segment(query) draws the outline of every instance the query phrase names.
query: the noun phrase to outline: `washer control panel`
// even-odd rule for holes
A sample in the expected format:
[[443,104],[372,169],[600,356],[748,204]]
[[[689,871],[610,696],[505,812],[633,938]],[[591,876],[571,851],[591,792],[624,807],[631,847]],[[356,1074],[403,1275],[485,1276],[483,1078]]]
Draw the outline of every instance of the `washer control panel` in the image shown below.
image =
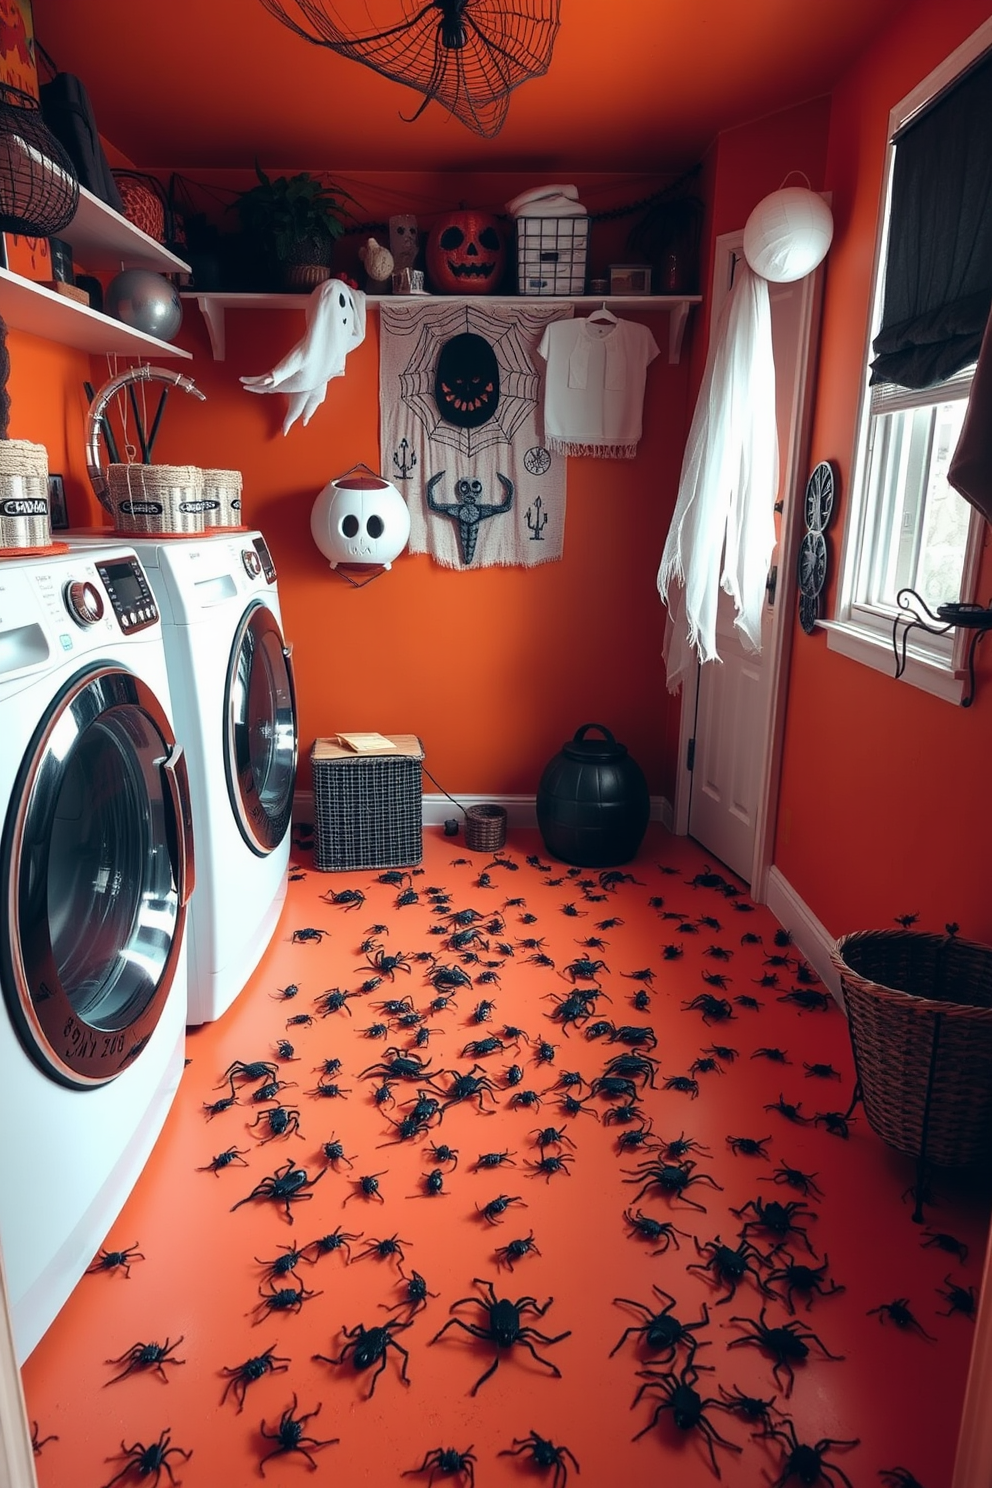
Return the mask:
[[120,628],[126,634],[134,633],[156,623],[160,619],[158,608],[140,563],[136,557],[124,557],[114,560],[97,561],[96,569],[105,587]]

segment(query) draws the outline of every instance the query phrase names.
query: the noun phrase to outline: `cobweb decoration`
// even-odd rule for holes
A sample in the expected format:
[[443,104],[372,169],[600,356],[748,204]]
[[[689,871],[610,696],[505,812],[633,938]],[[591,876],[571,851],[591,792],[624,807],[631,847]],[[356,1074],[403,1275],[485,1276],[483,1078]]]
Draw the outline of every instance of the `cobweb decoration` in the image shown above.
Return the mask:
[[[537,404],[540,383],[513,315],[502,315],[498,307],[455,306],[423,317],[416,346],[399,377],[402,398],[421,422],[431,440],[457,449],[467,459],[494,445],[508,445]],[[500,400],[495,414],[486,424],[472,428],[457,427],[443,420],[434,397],[435,376],[441,348],[452,336],[469,331],[483,337],[492,347],[500,372]],[[543,331],[543,321],[536,321],[538,332]]]
[[265,9],[307,41],[327,47],[425,95],[411,120],[418,118],[431,100],[439,102],[473,132],[490,139],[499,132],[507,115],[510,93],[522,83],[547,71],[560,22],[560,0],[428,0],[351,0],[350,8],[363,24],[347,25],[331,0],[260,0]]

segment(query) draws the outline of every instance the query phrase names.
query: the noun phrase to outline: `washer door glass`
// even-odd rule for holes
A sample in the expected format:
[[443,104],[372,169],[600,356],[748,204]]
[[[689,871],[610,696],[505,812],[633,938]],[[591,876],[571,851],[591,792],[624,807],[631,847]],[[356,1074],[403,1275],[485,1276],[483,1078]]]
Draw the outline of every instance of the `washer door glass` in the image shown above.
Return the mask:
[[27,1052],[53,1077],[77,1087],[103,1084],[126,1068],[146,1045],[168,998],[181,948],[184,908],[189,886],[185,853],[189,812],[185,767],[161,705],[145,684],[128,672],[109,667],[74,678],[52,704],[24,759],[4,835],[3,858],[10,912],[10,933],[3,943],[3,986]]
[[234,814],[247,845],[261,857],[278,847],[290,826],[297,757],[297,726],[294,688],[289,652],[274,614],[268,606],[259,602],[245,612],[234,640],[228,675],[225,726],[228,787]]

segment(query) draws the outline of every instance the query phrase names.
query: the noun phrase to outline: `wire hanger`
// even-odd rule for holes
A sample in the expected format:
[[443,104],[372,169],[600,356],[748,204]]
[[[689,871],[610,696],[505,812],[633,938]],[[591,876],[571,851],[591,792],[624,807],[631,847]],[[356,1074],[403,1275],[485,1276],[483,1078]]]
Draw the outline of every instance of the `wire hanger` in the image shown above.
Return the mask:
[[606,322],[616,324],[618,319],[615,314],[609,309],[604,301],[600,307],[592,312],[588,317],[590,322]]

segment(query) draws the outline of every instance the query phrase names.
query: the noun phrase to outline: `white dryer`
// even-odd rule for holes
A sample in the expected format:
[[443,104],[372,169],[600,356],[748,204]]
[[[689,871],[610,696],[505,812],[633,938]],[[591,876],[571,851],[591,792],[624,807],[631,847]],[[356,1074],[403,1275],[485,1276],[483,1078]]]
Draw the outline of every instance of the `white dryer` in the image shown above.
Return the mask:
[[184,1063],[187,984],[184,927],[193,877],[191,806],[184,758],[173,731],[161,622],[153,595],[133,549],[107,544],[91,551],[0,559],[0,854],[5,912],[0,923],[0,1087],[5,1137],[0,1146],[0,1233],[18,1357],[27,1357],[89,1264],[144,1166],[178,1086]]
[[[262,534],[250,531],[181,539],[130,537],[161,609],[165,649],[178,732],[188,760],[198,872],[189,912],[189,1023],[198,1024],[219,1018],[243,989],[272,938],[286,894],[297,754],[297,718],[290,649],[283,638],[275,568]],[[69,533],[69,544],[80,548],[98,539],[92,534]]]

